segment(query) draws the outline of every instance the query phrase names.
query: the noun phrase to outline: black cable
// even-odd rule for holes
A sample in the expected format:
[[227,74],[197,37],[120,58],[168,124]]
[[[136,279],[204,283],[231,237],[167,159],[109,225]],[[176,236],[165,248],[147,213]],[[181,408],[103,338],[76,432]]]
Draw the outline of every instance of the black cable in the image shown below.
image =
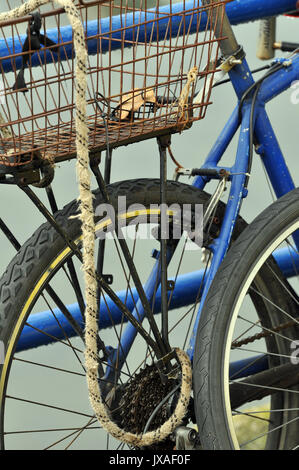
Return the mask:
[[[270,76],[284,67],[284,64],[280,63],[271,67],[270,71],[267,73],[251,86],[246,90],[241,99],[239,105],[239,119],[241,123],[242,117],[242,109],[245,101],[251,92],[255,89],[255,91],[252,99],[252,103],[250,117],[250,125],[249,156],[247,173],[250,174],[252,166],[253,158],[254,132],[254,117],[255,107],[259,91],[265,79],[269,78]],[[248,186],[249,181],[249,177],[247,174],[244,187],[246,189]]]
[[180,388],[181,384],[180,382],[173,390],[166,395],[162,401],[158,404],[149,418],[144,428],[143,433],[144,435],[148,430],[150,425],[155,416],[160,409],[175,392]]
[[[251,74],[254,74],[271,68],[271,65],[268,64],[268,65],[255,69],[251,71]],[[231,81],[231,79],[229,78],[218,82],[213,85],[213,88],[217,88],[216,87],[224,84],[232,82]]]
[[248,96],[255,88],[263,83],[265,79],[269,77],[276,72],[283,68],[284,68],[284,64],[280,63],[276,64],[269,69],[271,70],[267,73],[248,88],[245,92],[241,98],[239,105],[239,115],[241,119],[241,113],[243,105],[245,101]]
[[296,52],[299,48],[299,44],[297,43],[295,43],[283,41],[280,43],[278,43],[280,47],[277,47],[277,49],[279,49],[283,52]]
[[[274,73],[278,71],[285,66],[281,63],[273,65],[267,65],[251,71],[252,74],[257,73],[264,70],[270,69],[268,73],[267,73],[247,89],[241,98],[239,105],[239,124],[242,120],[242,109],[245,101],[251,92],[255,89],[255,91],[252,99],[252,103],[250,117],[250,130],[249,153],[248,168],[247,173],[250,174],[252,168],[253,156],[254,134],[254,117],[255,107],[259,91],[265,79],[269,77]],[[218,86],[222,84],[232,82],[228,79],[217,83],[214,87]],[[246,189],[248,186],[249,181],[249,177],[247,174],[244,187]]]

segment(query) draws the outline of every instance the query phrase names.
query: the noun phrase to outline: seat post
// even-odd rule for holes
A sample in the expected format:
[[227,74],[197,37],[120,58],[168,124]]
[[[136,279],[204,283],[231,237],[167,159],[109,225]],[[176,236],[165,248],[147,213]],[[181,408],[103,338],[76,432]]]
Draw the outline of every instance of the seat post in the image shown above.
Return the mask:
[[[227,39],[221,40],[220,46],[222,53],[225,58],[232,56],[239,50],[239,46],[228,17],[226,12],[224,12],[223,23],[221,18],[217,17],[217,10],[215,9],[213,13],[213,16],[215,20],[215,24],[214,29],[216,38],[226,37]],[[207,7],[213,3],[217,3],[218,0],[202,0],[202,5]]]

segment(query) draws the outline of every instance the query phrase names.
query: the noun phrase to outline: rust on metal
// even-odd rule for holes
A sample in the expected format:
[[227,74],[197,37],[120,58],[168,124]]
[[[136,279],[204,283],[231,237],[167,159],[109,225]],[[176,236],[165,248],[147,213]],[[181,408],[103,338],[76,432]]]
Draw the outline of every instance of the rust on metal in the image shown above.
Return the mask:
[[[183,1],[181,10],[177,8],[177,2],[170,0],[166,8],[164,2],[148,0],[76,0],[86,32],[86,46],[88,50],[88,85],[87,104],[90,151],[106,149],[108,134],[109,146],[113,148],[165,134],[180,132],[205,116],[207,108],[211,101],[212,78],[217,69],[219,44],[214,35],[215,23],[222,25],[225,1],[214,2],[210,7],[202,7],[199,0]],[[39,9],[42,35],[50,37],[49,44],[43,44],[38,49],[32,42],[28,31],[33,20],[31,16],[0,23],[0,78],[2,85],[0,92],[0,111],[3,118],[0,124],[0,163],[11,167],[29,164],[37,153],[43,158],[61,161],[76,157],[75,106],[75,58],[70,28],[65,11],[46,5]],[[198,68],[197,79],[191,86],[185,114],[187,121],[182,122],[177,103],[187,81],[188,72],[194,67]],[[22,69],[25,88],[19,90],[15,84]],[[204,90],[201,102],[194,104],[193,98],[200,90]],[[7,10],[11,10],[11,0],[3,0]],[[11,136],[1,132],[3,128],[9,129]],[[29,47],[23,47],[26,39]],[[205,17],[207,24],[203,27]]]

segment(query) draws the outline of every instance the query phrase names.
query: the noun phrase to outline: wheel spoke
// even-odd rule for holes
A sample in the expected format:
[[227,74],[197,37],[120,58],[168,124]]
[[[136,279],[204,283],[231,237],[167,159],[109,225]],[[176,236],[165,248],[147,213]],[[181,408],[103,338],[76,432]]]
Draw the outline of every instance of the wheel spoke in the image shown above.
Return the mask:
[[283,309],[279,306],[273,302],[268,298],[260,292],[258,292],[255,288],[251,286],[250,289],[250,290],[259,295],[262,299],[267,301],[267,302],[278,310],[290,319],[294,321],[295,323],[299,325],[299,320],[298,320],[288,313]]
[[[255,323],[247,319],[240,315],[238,315],[238,318],[252,325],[252,328],[257,327],[265,332],[270,333],[270,334],[278,337],[284,339],[290,343],[292,342],[292,339],[291,339],[286,336],[281,334],[273,328],[271,329],[264,326],[260,325],[260,321],[256,322]],[[248,339],[245,339],[241,340],[242,337],[249,332],[251,328],[250,328],[244,332],[240,336],[233,340],[232,345],[232,349],[234,349],[236,344],[237,343],[241,343],[248,344]],[[260,338],[256,338],[255,339],[259,339]],[[252,339],[254,339],[254,338],[253,336]]]
[[82,320],[84,320],[85,304],[81,288],[75,268],[73,260],[70,258],[67,262],[67,266],[69,271],[69,275],[67,272],[65,268],[63,267],[65,273],[69,281],[72,286],[75,293],[76,297],[80,310],[82,316]]
[[241,447],[244,447],[253,442],[254,442],[259,439],[276,431],[293,423],[299,419],[299,416],[281,425],[277,426],[274,428],[264,433],[260,434],[253,439],[250,440],[245,442],[246,443],[242,443]]
[[30,404],[47,408],[64,412],[83,416],[91,418],[93,418],[94,417],[90,415],[79,411],[69,409],[56,406],[45,403],[35,401],[9,395],[6,395],[6,399],[7,398],[25,403],[29,403]]
[[77,335],[84,341],[84,337],[83,332],[76,320],[72,316],[67,308],[61,300],[54,290],[49,284],[46,288],[46,290],[48,294],[52,299],[55,303],[56,305],[68,321],[69,323],[72,327]]
[[27,322],[25,322],[25,325],[46,336],[50,338],[56,342],[63,345],[68,347],[75,351],[83,354],[83,351],[72,345],[58,338],[51,334],[46,332],[35,326],[34,326]]
[[258,354],[265,354],[268,356],[275,357],[285,358],[291,360],[293,356],[284,354],[271,352],[268,351],[265,353],[265,351],[255,350],[241,347],[237,347],[233,349],[235,350],[244,351],[253,353]]
[[74,435],[76,435],[76,436],[64,449],[66,451],[81,434],[84,431],[92,424],[97,421],[93,418],[90,418],[86,425],[63,437],[53,443],[45,448],[44,450],[48,450],[53,447],[71,437]]
[[[252,419],[257,419],[264,422],[269,423],[271,423],[271,420],[269,419],[253,415],[253,412],[242,411],[238,411],[232,410],[234,416],[243,416],[250,417]],[[265,412],[266,411],[262,412],[265,413]]]
[[13,360],[16,361],[20,361],[20,362],[36,366],[41,367],[47,368],[47,369],[61,372],[78,376],[83,377],[85,380],[86,376],[87,375],[73,371],[60,368],[46,364],[39,363],[23,359],[16,357],[14,357]]
[[74,348],[70,339],[66,333],[65,331],[54,312],[54,311],[47,300],[43,294],[43,299],[44,299],[48,307],[51,312],[53,317],[64,335],[66,340],[74,354],[82,369],[85,373],[85,367],[82,362],[78,355],[76,348]]
[[[26,430],[14,431],[10,431],[3,433],[6,435],[17,435],[22,434],[39,433],[60,432],[69,431],[73,431],[77,432],[81,430],[83,428],[81,427],[75,427],[71,428],[56,428],[42,429]],[[102,429],[101,425],[96,427],[84,427],[84,430],[95,430]],[[96,419],[95,422],[97,422]]]

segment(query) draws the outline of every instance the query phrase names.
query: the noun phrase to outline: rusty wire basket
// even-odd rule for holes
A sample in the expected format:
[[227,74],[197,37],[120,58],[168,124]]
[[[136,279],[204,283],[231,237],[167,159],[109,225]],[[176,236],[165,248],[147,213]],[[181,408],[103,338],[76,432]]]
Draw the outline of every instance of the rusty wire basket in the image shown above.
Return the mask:
[[[215,28],[221,30],[225,1],[214,2],[210,7],[202,7],[199,0],[180,1],[168,0],[116,0],[112,1],[92,0],[76,0],[84,27],[88,52],[88,83],[87,106],[90,150],[101,151],[108,145],[112,148],[164,134],[178,132],[204,117],[209,104],[214,73],[217,67],[219,44],[214,35]],[[36,155],[56,162],[76,157],[75,106],[75,58],[71,28],[63,9],[54,9],[52,3],[42,7],[32,15],[0,24],[0,114],[0,163],[13,167],[29,163]],[[24,0],[1,0],[2,12],[22,4]],[[184,93],[185,101],[183,112],[178,103]],[[193,70],[196,79],[189,83],[188,73]],[[40,43],[36,45],[36,36],[35,31]]]

